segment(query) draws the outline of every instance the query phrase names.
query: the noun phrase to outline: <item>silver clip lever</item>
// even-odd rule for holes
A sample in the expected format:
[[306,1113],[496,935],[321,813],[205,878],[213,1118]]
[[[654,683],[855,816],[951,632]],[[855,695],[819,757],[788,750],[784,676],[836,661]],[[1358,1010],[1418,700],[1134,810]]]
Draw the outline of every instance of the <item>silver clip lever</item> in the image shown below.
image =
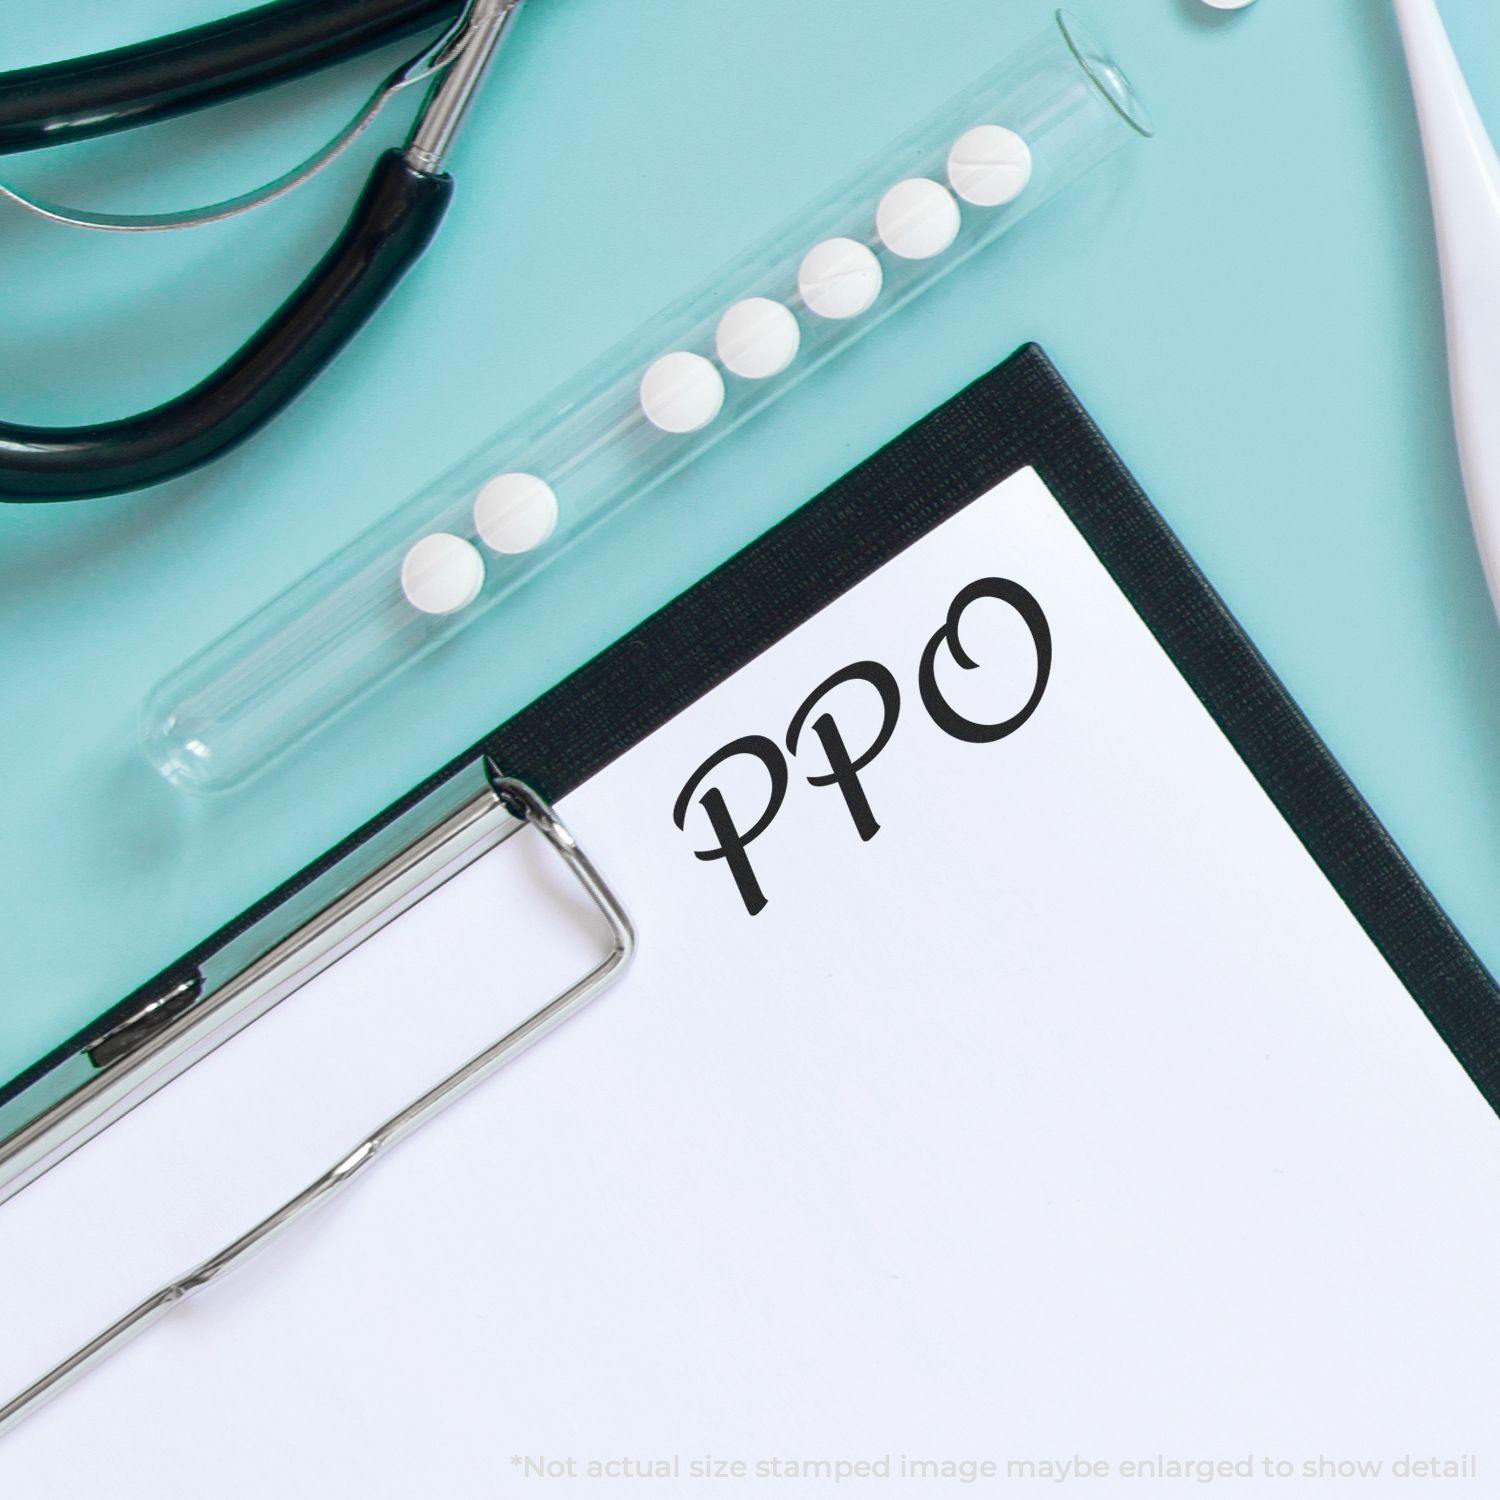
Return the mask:
[[558,854],[605,919],[611,939],[608,955],[582,978],[376,1128],[313,1182],[224,1248],[146,1298],[0,1408],[0,1436],[169,1311],[175,1305],[203,1291],[310,1212],[333,1199],[380,1157],[591,1002],[622,974],[633,956],[636,935],[623,905],[551,807],[526,784],[504,776],[487,763],[493,794],[512,815],[536,829]]

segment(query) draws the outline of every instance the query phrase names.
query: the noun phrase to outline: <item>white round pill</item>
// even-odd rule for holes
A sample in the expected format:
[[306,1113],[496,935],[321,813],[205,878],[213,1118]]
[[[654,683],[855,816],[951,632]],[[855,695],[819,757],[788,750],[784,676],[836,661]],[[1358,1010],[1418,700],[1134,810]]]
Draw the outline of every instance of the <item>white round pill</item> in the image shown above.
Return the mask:
[[911,178],[898,183],[886,192],[878,205],[876,223],[880,239],[892,253],[904,259],[921,260],[939,255],[952,245],[959,231],[961,216],[957,201],[941,184],[928,178]]
[[1204,0],[1204,2],[1214,8],[1222,10],[1233,10],[1244,8],[1250,4],[1253,0]]
[[508,472],[493,477],[479,490],[474,507],[475,528],[483,542],[496,553],[519,554],[536,548],[553,532],[558,516],[558,502],[552,488],[538,477],[524,472]]
[[747,379],[763,379],[777,375],[788,367],[798,352],[801,336],[800,328],[793,313],[781,303],[767,298],[755,297],[737,302],[728,309],[719,322],[716,334],[716,351],[722,364],[733,373]]
[[688,433],[701,429],[713,421],[722,408],[725,397],[723,377],[708,358],[686,351],[677,351],[660,357],[647,370],[641,380],[639,395],[642,409],[649,421],[662,430],[671,433]]
[[879,261],[869,248],[851,239],[839,237],[820,242],[806,254],[799,269],[798,286],[804,303],[815,314],[828,319],[847,319],[863,313],[874,303],[881,290],[883,274]]
[[475,599],[483,583],[485,570],[482,556],[470,542],[454,534],[438,532],[423,537],[408,550],[401,565],[400,580],[403,593],[415,608],[427,614],[444,615],[462,609]]
[[1028,144],[1019,134],[1003,126],[988,124],[972,128],[959,137],[951,149],[947,164],[948,177],[955,191],[966,201],[979,207],[995,207],[1010,203],[1026,189],[1033,171],[1032,155]]

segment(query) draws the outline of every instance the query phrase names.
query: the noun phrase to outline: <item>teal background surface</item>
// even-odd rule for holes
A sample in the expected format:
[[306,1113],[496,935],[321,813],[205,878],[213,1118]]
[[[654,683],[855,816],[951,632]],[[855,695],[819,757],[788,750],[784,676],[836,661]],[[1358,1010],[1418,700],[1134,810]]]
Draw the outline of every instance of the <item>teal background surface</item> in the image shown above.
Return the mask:
[[[454,156],[459,193],[438,241],[394,299],[323,379],[264,435],[206,471],[149,492],[72,507],[0,507],[0,1079],[26,1065],[429,771],[1028,338],[1044,345],[1483,958],[1500,968],[1500,639],[1469,538],[1447,407],[1440,310],[1418,136],[1385,0],[1271,0],[1223,14],[1192,0],[1075,0],[1078,14],[1106,35],[1154,111],[1159,134],[1044,211],[721,448],[690,480],[637,510],[344,734],[224,801],[191,801],[155,778],[135,748],[138,706],[157,679],[836,180],[1046,23],[1049,0],[630,0],[532,0]],[[394,122],[309,190],[248,218],[182,236],[110,237],[57,229],[0,206],[0,386],[7,420],[101,420],[167,398],[226,355],[318,257]],[[248,186],[285,168],[349,112],[389,60],[370,60],[181,122],[0,164],[0,176],[58,197],[112,208],[177,206]],[[8,0],[0,67],[42,62],[211,18],[223,0]],[[1500,9],[1479,0],[1444,0],[1449,24],[1482,106],[1500,127]]]

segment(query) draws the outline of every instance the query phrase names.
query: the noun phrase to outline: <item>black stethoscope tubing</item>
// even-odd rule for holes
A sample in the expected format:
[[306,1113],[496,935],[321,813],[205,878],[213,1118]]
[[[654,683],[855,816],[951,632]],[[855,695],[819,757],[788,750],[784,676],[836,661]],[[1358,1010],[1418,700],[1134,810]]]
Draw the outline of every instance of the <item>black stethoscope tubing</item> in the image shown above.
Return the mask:
[[[161,482],[207,462],[263,425],[302,389],[362,325],[433,236],[452,193],[452,178],[395,149],[381,155],[343,231],[324,257],[270,319],[214,373],[179,397],[135,416],[65,429],[0,422],[0,502],[56,502],[115,493]],[[462,8],[459,0],[276,0],[226,19],[140,44],[69,61],[0,74],[0,154],[76,141],[160,120],[273,85],[414,32],[452,20]]]

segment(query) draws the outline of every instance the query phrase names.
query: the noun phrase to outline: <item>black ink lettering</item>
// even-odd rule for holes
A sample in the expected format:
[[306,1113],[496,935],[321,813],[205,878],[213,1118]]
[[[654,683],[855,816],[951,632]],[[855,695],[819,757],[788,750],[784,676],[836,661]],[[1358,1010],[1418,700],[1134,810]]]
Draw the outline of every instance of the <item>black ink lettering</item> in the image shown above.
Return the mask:
[[766,736],[748,735],[723,747],[698,768],[680,793],[672,813],[677,827],[683,830],[690,800],[703,780],[722,763],[740,754],[758,757],[770,776],[770,796],[763,813],[746,831],[738,830],[721,791],[714,786],[705,791],[699,800],[719,841],[717,848],[694,852],[699,860],[725,859],[749,914],[756,915],[768,904],[746,852],[749,844],[765,832],[779,811],[787,791],[789,775],[786,762],[778,746]]
[[789,753],[796,754],[800,735],[813,708],[832,690],[848,682],[863,681],[874,687],[881,698],[883,720],[875,741],[863,754],[852,758],[834,717],[826,712],[812,722],[811,728],[821,744],[830,766],[830,773],[807,776],[812,786],[838,785],[862,842],[871,840],[880,828],[858,775],[885,749],[895,729],[900,711],[900,690],[892,673],[879,662],[867,661],[852,664],[825,680],[804,702],[793,717],[785,739]]
[[[919,674],[919,688],[924,705],[936,725],[953,738],[970,743],[989,743],[1003,738],[1017,731],[1034,713],[1046,689],[1052,664],[1052,643],[1049,625],[1040,604],[1028,590],[1009,579],[985,578],[968,585],[951,601],[945,625],[931,638],[922,655]],[[936,682],[935,663],[939,649],[946,645],[958,666],[969,671],[978,665],[963,648],[960,637],[960,622],[969,605],[981,598],[991,598],[1012,606],[1030,631],[1036,651],[1037,673],[1032,694],[1021,710],[1009,719],[993,724],[972,721],[957,713],[944,699]]]

